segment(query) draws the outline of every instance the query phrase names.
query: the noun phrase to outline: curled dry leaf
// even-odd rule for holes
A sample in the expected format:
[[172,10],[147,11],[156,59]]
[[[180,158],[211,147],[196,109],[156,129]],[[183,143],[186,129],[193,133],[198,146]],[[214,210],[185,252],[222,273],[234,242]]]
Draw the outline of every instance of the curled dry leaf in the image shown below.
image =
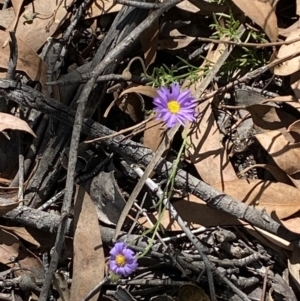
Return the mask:
[[12,115],[0,112],[0,132],[8,129],[11,130],[18,130],[27,132],[36,137],[35,133],[34,133],[26,122]]
[[155,88],[149,86],[141,85],[137,85],[139,86],[135,86],[129,87],[130,88],[124,90],[120,95],[120,97],[124,96],[125,94],[134,93],[143,94],[141,95],[147,96],[151,98],[153,98],[157,96],[157,93]]
[[287,132],[292,132],[296,133],[300,135],[300,120],[297,120],[291,124],[290,125],[287,130]]
[[255,135],[255,136],[261,145],[269,154],[273,159],[279,168],[280,168],[284,171],[289,175],[295,174],[300,171],[300,143],[292,143],[288,142],[280,131],[270,131],[264,133]]
[[[274,73],[275,75],[284,76],[291,75],[291,74],[300,70],[300,56],[298,56],[290,60],[286,61],[279,65],[277,65],[274,69]],[[282,45],[279,50],[277,57],[279,59],[283,58],[296,52],[299,51],[300,45],[300,40],[298,41],[288,45]],[[288,41],[300,38],[300,28],[297,29],[290,33],[286,40],[287,41]]]
[[251,19],[258,25],[262,28],[272,42],[276,41],[278,36],[277,18],[275,13],[275,9],[269,1],[251,0],[253,1],[237,0],[233,0],[234,3]]

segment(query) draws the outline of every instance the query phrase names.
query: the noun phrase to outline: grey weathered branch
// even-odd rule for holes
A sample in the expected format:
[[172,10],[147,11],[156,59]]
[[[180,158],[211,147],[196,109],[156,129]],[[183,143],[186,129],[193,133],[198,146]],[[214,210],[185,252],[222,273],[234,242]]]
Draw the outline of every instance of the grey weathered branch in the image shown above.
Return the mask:
[[[193,176],[182,170],[178,170],[175,180],[175,184],[177,188],[185,190],[200,198],[212,207],[219,209],[260,228],[275,234],[300,246],[300,236],[287,230],[274,220],[267,214],[234,199],[220,192]],[[53,99],[46,99],[43,94],[25,85],[19,84],[13,81],[5,80],[0,80],[0,93],[8,99],[28,107],[34,108],[52,116],[70,125],[74,122],[75,111]],[[121,135],[114,138],[109,138],[100,142],[115,152],[133,162],[147,166],[154,154],[151,150],[138,143],[129,140],[121,141],[124,137]],[[101,137],[109,135],[115,132],[106,127],[90,119],[84,118],[82,131],[86,134],[93,137]],[[168,177],[172,167],[171,163],[163,159],[161,159],[155,168],[155,172]]]

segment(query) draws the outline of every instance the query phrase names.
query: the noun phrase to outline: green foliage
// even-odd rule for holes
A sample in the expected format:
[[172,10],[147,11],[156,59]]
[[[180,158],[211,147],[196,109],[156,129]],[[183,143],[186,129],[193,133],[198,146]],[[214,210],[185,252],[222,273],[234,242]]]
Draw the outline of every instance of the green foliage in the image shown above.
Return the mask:
[[192,83],[197,81],[208,73],[211,62],[205,61],[207,62],[204,66],[200,67],[194,66],[187,61],[182,58],[176,57],[184,64],[179,67],[172,65],[169,67],[164,64],[159,67],[155,67],[151,75],[145,74],[141,74],[150,80],[150,85],[157,88],[164,86],[168,86],[174,82],[178,82],[183,79],[188,79]]
[[[229,39],[237,42],[237,44],[242,43],[247,43],[250,41],[257,43],[266,43],[268,42],[265,38],[264,34],[255,30],[254,28],[248,27],[246,30],[246,37],[244,41],[241,41],[239,34],[239,29],[241,25],[240,21],[235,19],[232,12],[229,7],[229,14],[217,13],[213,15],[214,24],[211,24],[210,27],[215,31],[212,36],[212,38],[220,39],[229,38]],[[246,47],[242,46],[241,49],[242,53],[238,57],[234,57],[234,55],[231,55],[229,60],[225,62],[220,71],[220,75],[223,76],[231,77],[234,72],[242,67],[247,67],[251,70],[260,66],[266,63],[262,50],[254,47]],[[223,18],[224,22],[224,26],[221,25],[216,16]]]

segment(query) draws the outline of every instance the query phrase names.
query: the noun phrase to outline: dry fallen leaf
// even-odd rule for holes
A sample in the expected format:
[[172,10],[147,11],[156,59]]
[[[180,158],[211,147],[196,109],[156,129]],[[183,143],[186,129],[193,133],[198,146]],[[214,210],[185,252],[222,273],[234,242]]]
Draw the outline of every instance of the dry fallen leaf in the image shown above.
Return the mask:
[[150,27],[146,28],[142,35],[139,36],[141,43],[144,54],[145,64],[146,69],[155,61],[157,49],[159,32],[159,24],[158,19],[157,21],[153,23]]
[[[23,269],[17,269],[15,272],[16,275],[24,274],[25,273],[29,273],[34,276],[38,279],[44,279],[44,268],[40,260],[21,243],[17,237],[10,233],[0,228],[0,262],[5,265],[9,267],[13,267],[17,264],[19,266]],[[12,261],[12,257],[16,259],[16,261]]]
[[253,0],[249,1],[241,0],[233,0],[234,3],[254,22],[261,27],[268,36],[271,41],[274,42],[277,40],[278,35],[277,18],[275,12],[275,7],[272,7],[271,3],[268,1]]
[[[17,37],[18,53],[17,70],[23,71],[29,76],[31,80],[35,81],[39,81],[43,86],[47,79],[47,66],[38,55],[35,51],[33,51],[31,47],[26,44],[21,38]],[[0,55],[0,67],[6,69],[9,61],[10,51],[9,47],[1,48]],[[0,44],[2,44],[9,38],[9,34],[5,32],[0,30]]]
[[255,135],[255,136],[261,145],[269,154],[278,166],[289,175],[295,174],[300,171],[300,143],[291,143],[284,138],[283,134],[279,131],[270,131],[264,133]]
[[86,12],[86,16],[85,17],[86,19],[93,18],[100,16],[104,14],[112,13],[120,11],[123,5],[117,3],[113,0],[94,0],[96,1],[92,1],[91,5],[88,8]]
[[[105,260],[101,236],[96,209],[94,204],[83,188],[78,187],[74,212],[74,249],[73,272],[70,300],[77,301],[81,300],[86,295],[104,278]],[[89,300],[96,301],[100,292],[99,292]]]
[[223,191],[235,199],[245,203],[251,205],[260,210],[265,210],[269,214],[275,212],[279,219],[287,218],[300,210],[300,190],[294,187],[282,183],[259,180],[239,179],[239,180],[222,183],[213,186],[219,191]]
[[[33,51],[37,51],[43,46],[47,39],[52,36],[62,23],[67,19],[69,15],[68,8],[72,6],[74,0],[44,1],[46,0],[35,0],[24,7],[20,18],[16,28],[16,36],[26,42],[26,43]],[[26,17],[30,21],[26,23]]]
[[36,137],[35,133],[34,133],[26,122],[12,115],[0,112],[0,132],[6,130],[18,130],[27,132]]
[[[160,120],[154,120],[153,119],[146,123],[146,127],[144,131],[144,136],[143,145],[148,148],[155,152],[158,148],[163,140],[167,131],[167,129]],[[169,147],[166,148],[169,149]],[[161,156],[164,157],[164,155]]]
[[277,130],[281,129],[286,128],[292,123],[297,120],[297,118],[281,109],[270,105],[254,104],[245,108],[250,112],[254,124],[259,127],[266,130]]
[[210,102],[202,102],[196,109],[202,114],[198,116],[195,124],[188,123],[185,130],[188,131],[188,137],[189,147],[186,152],[187,160],[191,162],[196,168],[198,173],[205,182],[209,184],[213,184],[237,179],[236,174],[228,158],[226,151],[220,142],[220,138],[219,131],[211,106]]
[[[278,65],[274,68],[274,73],[275,75],[284,76],[291,75],[291,74],[300,70],[300,56],[298,56],[290,60],[284,62]],[[300,44],[300,40],[298,41],[288,45],[283,45],[281,46],[277,55],[277,58],[280,59],[289,55],[291,55],[296,52],[299,51]],[[300,28],[298,28],[290,33],[286,40],[287,41],[288,41],[300,38]]]
[[15,17],[15,13],[13,8],[11,6],[10,8],[2,10],[0,10],[0,27],[4,27],[2,28],[6,29]]

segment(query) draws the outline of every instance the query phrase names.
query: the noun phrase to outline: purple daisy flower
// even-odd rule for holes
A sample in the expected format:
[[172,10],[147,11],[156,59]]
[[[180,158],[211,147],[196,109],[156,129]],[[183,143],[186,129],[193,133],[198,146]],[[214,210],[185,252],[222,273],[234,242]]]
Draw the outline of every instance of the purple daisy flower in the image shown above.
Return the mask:
[[110,268],[112,272],[118,275],[127,277],[130,274],[135,271],[138,265],[137,260],[134,255],[135,255],[133,251],[128,248],[125,243],[121,242],[117,242],[110,252]]
[[158,96],[154,98],[153,102],[155,106],[154,110],[157,112],[157,117],[163,120],[167,125],[170,128],[179,122],[180,124],[184,125],[186,120],[191,122],[195,120],[195,109],[197,105],[196,101],[191,95],[190,90],[185,90],[180,93],[180,87],[178,83],[172,83],[170,89],[163,87],[157,90]]

